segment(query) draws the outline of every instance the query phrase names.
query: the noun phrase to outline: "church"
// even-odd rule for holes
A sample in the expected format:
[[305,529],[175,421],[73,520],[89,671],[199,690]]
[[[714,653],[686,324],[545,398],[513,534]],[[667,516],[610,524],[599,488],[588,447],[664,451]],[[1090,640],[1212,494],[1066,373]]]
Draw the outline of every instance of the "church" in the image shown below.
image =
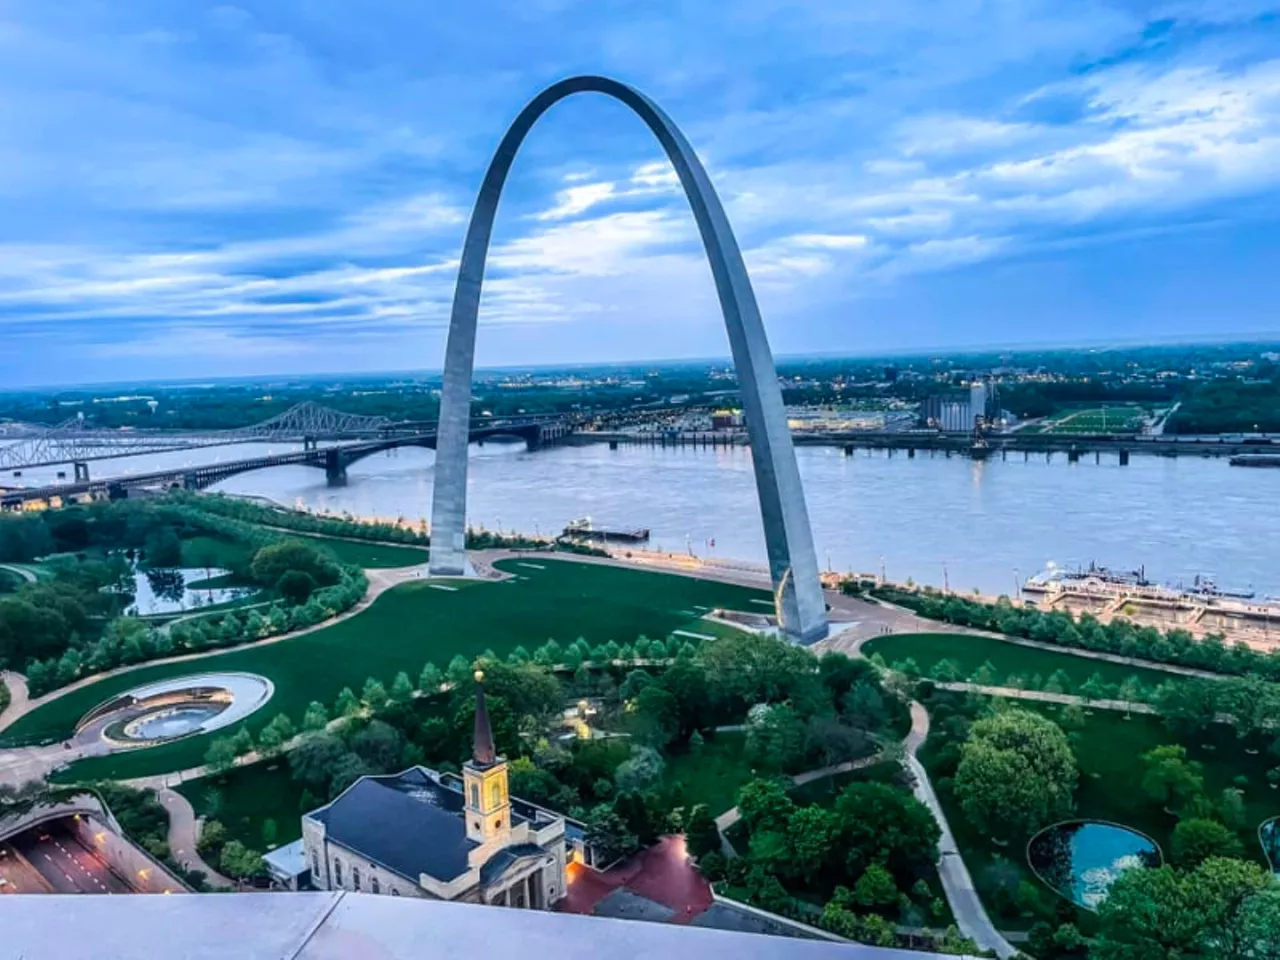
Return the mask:
[[485,700],[482,672],[477,671],[473,753],[460,776],[416,766],[396,775],[362,777],[330,803],[302,816],[302,843],[313,889],[338,890],[547,910],[566,895],[568,848],[582,846],[581,826],[556,813],[509,795],[507,759],[497,755]]

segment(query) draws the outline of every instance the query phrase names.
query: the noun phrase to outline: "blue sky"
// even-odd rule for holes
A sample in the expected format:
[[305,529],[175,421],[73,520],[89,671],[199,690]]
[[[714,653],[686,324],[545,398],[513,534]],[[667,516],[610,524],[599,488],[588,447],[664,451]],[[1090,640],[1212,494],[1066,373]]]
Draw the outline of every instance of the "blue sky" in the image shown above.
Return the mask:
[[[461,236],[482,171],[507,122],[541,86],[572,73],[605,73],[635,84],[668,109],[704,158],[740,238],[776,353],[890,351],[1011,344],[1276,334],[1280,250],[1280,3],[1249,0],[732,0],[512,0],[270,0],[232,5],[163,0],[8,0],[0,4],[0,385],[347,370],[439,368]],[[609,100],[585,95],[559,104],[534,131],[512,173],[496,230],[482,312],[479,362],[496,365],[726,355],[725,335],[691,218],[669,167],[641,123]]]

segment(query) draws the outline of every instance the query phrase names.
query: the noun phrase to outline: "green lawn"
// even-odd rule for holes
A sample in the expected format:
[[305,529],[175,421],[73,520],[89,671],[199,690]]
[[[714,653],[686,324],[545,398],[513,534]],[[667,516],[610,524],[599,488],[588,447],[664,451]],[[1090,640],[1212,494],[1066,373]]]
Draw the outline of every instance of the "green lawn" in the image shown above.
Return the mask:
[[291,778],[287,759],[277,759],[237,768],[218,780],[206,778],[183,783],[175,789],[191,802],[198,815],[221,822],[228,830],[229,836],[256,850],[265,851],[263,826],[268,819],[276,823],[276,845],[283,845],[299,838],[301,834],[300,824],[302,787]]
[[990,637],[956,633],[901,634],[878,637],[863,645],[862,650],[868,656],[878,652],[890,664],[912,657],[926,676],[940,660],[949,659],[957,663],[963,676],[969,677],[987,660],[997,669],[1000,684],[1011,674],[1019,674],[1027,681],[1037,674],[1046,679],[1053,671],[1062,670],[1071,678],[1073,691],[1096,672],[1107,683],[1117,685],[1134,675],[1145,685],[1152,686],[1173,679],[1178,679],[1178,675],[1154,668],[1142,668],[1026,646]]
[[[1262,742],[1239,741],[1231,728],[1221,724],[1193,742],[1182,741],[1157,717],[1138,714],[1127,720],[1122,712],[1097,710],[1087,714],[1084,729],[1070,734],[1081,773],[1076,814],[1078,818],[1105,820],[1131,827],[1152,837],[1168,857],[1172,832],[1177,821],[1142,791],[1143,766],[1139,757],[1156,746],[1182,742],[1190,758],[1203,764],[1206,795],[1216,800],[1240,775],[1248,779],[1244,792],[1247,824],[1238,832],[1248,857],[1265,864],[1256,831],[1261,822],[1280,812],[1280,793],[1269,788],[1264,774],[1272,762]],[[994,909],[992,867],[995,857],[1005,857],[1021,877],[1039,884],[1045,905],[1052,910],[1056,896],[1036,880],[1025,859],[1026,837],[1002,848],[971,826],[949,789],[949,782],[936,777],[933,752],[927,748],[920,756],[931,774],[954,834],[977,887],[989,909]],[[1060,722],[1062,707],[1025,701],[1019,704]],[[1005,915],[998,922],[1011,928],[1028,928],[1036,918]],[[1257,756],[1245,752],[1248,747],[1263,748]]]
[[735,806],[738,789],[753,778],[753,773],[744,758],[745,736],[739,733],[723,733],[707,739],[701,751],[675,755],[668,758],[663,777],[664,784],[669,786],[679,782],[684,786],[686,804],[706,804],[711,815],[715,817]]
[[1139,431],[1150,412],[1143,406],[1125,405],[1065,410],[1055,415],[1042,425],[1039,432],[1053,434],[1128,433]]
[[[426,548],[403,545],[310,536],[304,534],[280,532],[282,539],[295,539],[309,543],[334,555],[339,561],[365,568],[389,568],[411,566],[425,563],[429,554]],[[248,562],[253,552],[251,547],[237,541],[207,536],[198,536],[183,541],[182,548],[183,564],[190,567],[231,567]]]
[[[100,681],[70,693],[23,718],[1,737],[7,743],[37,742],[69,736],[79,718],[105,698],[150,681],[211,670],[245,671],[269,677],[276,686],[272,701],[246,722],[254,733],[280,711],[298,722],[311,699],[331,704],[344,685],[358,691],[369,675],[389,683],[401,669],[415,678],[427,659],[444,668],[456,653],[472,658],[489,648],[502,656],[521,644],[531,651],[552,636],[564,644],[581,636],[594,644],[614,639],[623,644],[642,634],[663,639],[677,629],[710,634],[698,618],[698,606],[759,610],[752,601],[767,598],[766,591],[679,576],[539,557],[537,561],[504,561],[498,565],[520,578],[501,582],[457,581],[449,591],[424,582],[408,583],[388,592],[360,615],[302,637],[249,649],[231,651],[181,663],[156,665]],[[63,774],[61,779],[138,777],[200,765],[210,738],[196,737],[163,746],[81,761]]]

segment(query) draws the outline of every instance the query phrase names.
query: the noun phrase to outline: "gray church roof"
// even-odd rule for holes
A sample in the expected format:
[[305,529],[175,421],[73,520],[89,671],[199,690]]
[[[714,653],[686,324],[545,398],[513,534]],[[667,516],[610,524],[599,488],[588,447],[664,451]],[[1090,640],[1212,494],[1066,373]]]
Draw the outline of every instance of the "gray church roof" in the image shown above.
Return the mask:
[[466,837],[462,795],[440,784],[420,768],[413,768],[395,776],[362,778],[332,803],[308,815],[325,824],[327,838],[415,882],[424,873],[443,882],[451,881],[469,870],[468,853],[480,845]]

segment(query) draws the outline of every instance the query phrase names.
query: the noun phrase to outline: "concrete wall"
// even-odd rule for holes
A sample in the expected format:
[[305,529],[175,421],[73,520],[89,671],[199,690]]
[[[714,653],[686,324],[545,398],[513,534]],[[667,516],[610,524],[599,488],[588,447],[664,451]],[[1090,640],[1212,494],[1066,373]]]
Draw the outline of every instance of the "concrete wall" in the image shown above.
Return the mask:
[[155,859],[97,818],[89,815],[72,821],[74,829],[84,846],[96,851],[140,893],[187,893],[188,888]]

